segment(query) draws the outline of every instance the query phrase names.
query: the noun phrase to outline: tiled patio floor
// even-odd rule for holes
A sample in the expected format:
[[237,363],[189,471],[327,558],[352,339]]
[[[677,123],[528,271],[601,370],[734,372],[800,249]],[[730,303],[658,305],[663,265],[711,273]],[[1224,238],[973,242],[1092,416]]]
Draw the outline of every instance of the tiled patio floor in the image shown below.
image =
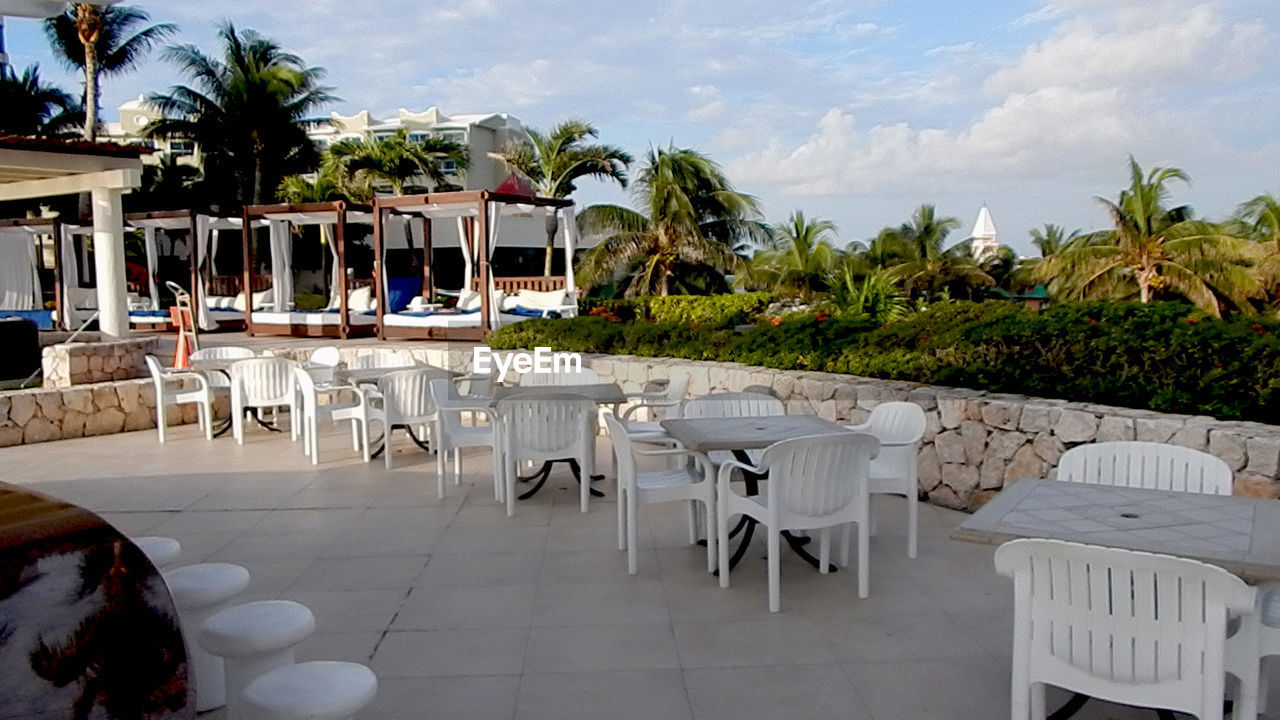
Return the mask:
[[[369,663],[381,679],[378,697],[361,718],[666,720],[727,718],[989,720],[1008,717],[1011,585],[992,571],[992,549],[947,540],[962,514],[922,504],[919,560],[906,559],[902,499],[878,498],[879,531],[872,544],[871,598],[858,600],[852,571],[822,576],[789,555],[783,563],[782,614],[768,614],[761,538],[723,591],[705,571],[703,549],[688,546],[683,508],[663,505],[644,509],[639,576],[629,576],[616,541],[612,486],[581,515],[573,482],[563,470],[511,519],[493,502],[487,454],[469,455],[463,484],[442,501],[435,499],[434,464],[422,452],[401,447],[394,470],[353,459],[347,437],[335,430],[322,439],[323,464],[313,468],[286,436],[253,430],[242,448],[228,436],[208,443],[184,426],[162,447],[153,431],[0,450],[4,478],[62,497],[99,512],[128,534],[164,534],[181,540],[184,562],[225,561],[245,565],[254,577],[246,599],[283,597],[307,604],[317,615],[318,633],[300,647],[304,659],[348,659]],[[1155,717],[1096,702],[1077,718]],[[601,467],[607,467],[607,442],[601,439]]]

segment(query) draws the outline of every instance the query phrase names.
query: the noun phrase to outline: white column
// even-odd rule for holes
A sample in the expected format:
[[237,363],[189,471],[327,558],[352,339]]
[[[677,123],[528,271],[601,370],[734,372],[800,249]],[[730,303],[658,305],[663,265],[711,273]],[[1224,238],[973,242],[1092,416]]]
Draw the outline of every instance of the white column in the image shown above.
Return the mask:
[[123,236],[122,189],[96,188],[91,191],[95,264],[97,275],[97,286],[100,330],[104,333],[118,337],[129,336],[128,307],[126,285],[126,268]]

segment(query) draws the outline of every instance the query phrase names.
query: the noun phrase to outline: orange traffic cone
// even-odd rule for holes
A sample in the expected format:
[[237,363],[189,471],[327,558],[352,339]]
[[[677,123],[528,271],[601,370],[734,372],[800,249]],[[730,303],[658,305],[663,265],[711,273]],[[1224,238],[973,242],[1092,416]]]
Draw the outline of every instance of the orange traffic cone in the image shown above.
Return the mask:
[[175,307],[170,309],[171,317],[178,329],[178,333],[175,346],[173,368],[178,369],[185,369],[189,367],[189,358],[191,350],[188,341],[188,334],[181,309]]

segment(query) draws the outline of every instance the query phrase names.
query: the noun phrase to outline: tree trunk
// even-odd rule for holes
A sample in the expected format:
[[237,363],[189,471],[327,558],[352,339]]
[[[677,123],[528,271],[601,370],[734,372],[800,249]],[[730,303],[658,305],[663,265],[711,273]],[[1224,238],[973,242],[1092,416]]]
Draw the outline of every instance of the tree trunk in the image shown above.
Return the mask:
[[555,236],[559,228],[558,216],[553,213],[546,218],[545,225],[547,236],[545,248],[544,276],[551,276],[553,267],[554,249]]
[[254,166],[252,182],[252,204],[257,205],[261,204],[263,172],[262,169],[262,161],[260,153],[255,152],[254,159]]
[[99,94],[98,79],[98,65],[96,53],[96,42],[85,43],[85,86],[84,109],[85,114],[84,133],[84,139],[90,142],[96,141],[97,134]]
[[1143,274],[1139,274],[1137,279],[1140,289],[1140,302],[1144,304],[1149,303],[1151,295],[1151,285],[1149,279]]

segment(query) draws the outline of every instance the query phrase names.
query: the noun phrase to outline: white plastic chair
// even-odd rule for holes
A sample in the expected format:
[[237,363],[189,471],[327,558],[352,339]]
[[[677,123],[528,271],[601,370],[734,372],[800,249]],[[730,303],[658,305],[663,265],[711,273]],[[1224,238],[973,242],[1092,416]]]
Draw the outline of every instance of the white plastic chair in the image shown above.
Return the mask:
[[351,369],[405,368],[415,367],[416,363],[410,354],[399,351],[379,350],[372,353],[357,355],[347,362],[347,367]]
[[[362,453],[364,461],[369,462],[369,405],[364,391],[358,387],[317,385],[309,368],[295,367],[293,371],[301,402],[301,418],[304,455],[310,456],[313,465],[318,464],[319,450],[317,426],[321,418],[336,422],[347,420],[351,421],[353,451]],[[322,396],[328,401],[323,405],[319,401]]]
[[1045,716],[1045,685],[1051,685],[1120,703],[1185,712],[1203,720],[1219,720],[1223,717],[1224,655],[1228,615],[1252,613],[1255,591],[1222,568],[1183,558],[1044,539],[1020,539],[1003,544],[995,553],[996,572],[1014,579],[1014,634],[1011,707],[1011,720],[1042,720]]
[[580,469],[580,508],[583,513],[588,511],[595,431],[596,404],[587,397],[566,393],[523,395],[517,393],[502,399],[497,406],[499,440],[505,501],[508,516],[514,515],[515,486],[518,469],[523,462],[543,462],[572,459],[577,461]]
[[583,367],[577,372],[558,371],[548,373],[528,372],[519,376],[518,381],[519,386],[568,386],[573,385],[596,384],[601,382],[598,373],[589,368]]
[[[193,351],[189,356],[189,360],[194,363],[209,360],[237,360],[257,357],[257,353],[249,348],[238,346],[214,346]],[[211,389],[229,389],[231,383],[228,373],[219,371],[205,373]]]
[[1260,709],[1268,714],[1269,681],[1267,675],[1261,672],[1264,658],[1280,655],[1280,583],[1267,583],[1256,587],[1257,596],[1254,612],[1243,616],[1237,632],[1228,638],[1226,649],[1226,670],[1240,680],[1240,687],[1232,717],[1256,720]]
[[244,444],[244,417],[247,410],[286,407],[290,410],[290,436],[296,440],[300,429],[297,404],[298,400],[294,387],[293,362],[283,357],[260,357],[236,361],[230,368],[231,382],[231,396],[233,431],[238,443]]
[[[780,539],[782,530],[819,530],[820,572],[827,573],[830,559],[830,529],[850,523],[856,523],[858,535],[858,595],[866,599],[869,591],[869,501],[868,484],[870,461],[877,455],[879,444],[874,436],[861,433],[840,432],[783,440],[766,448],[760,462],[754,467],[735,460],[724,463],[718,470],[717,503],[718,546],[720,587],[728,587],[730,578],[728,543],[730,517],[746,515],[767,527],[769,604],[771,613],[780,611]],[[731,488],[734,469],[768,475],[765,495],[741,496]],[[841,564],[847,567],[849,561],[847,545],[842,553]]]
[[1225,462],[1212,455],[1180,446],[1151,442],[1117,441],[1079,445],[1063,453],[1059,461],[1057,480],[1072,482],[1231,496],[1233,484],[1232,472]]
[[[676,373],[669,378],[666,386],[660,390],[634,393],[626,393],[626,397],[637,402],[625,409],[619,417],[623,423],[629,437],[639,442],[642,436],[667,435],[659,423],[659,419],[682,418],[682,408],[690,379],[689,375],[684,373]],[[646,421],[634,419],[642,410],[647,411],[653,419]]]
[[302,367],[306,369],[317,383],[323,384],[332,382],[334,369],[340,365],[341,361],[339,349],[335,346],[322,346],[312,352]]
[[[212,439],[212,393],[207,379],[199,373],[190,371],[163,368],[154,356],[146,355],[145,361],[150,371],[154,386],[158,436],[161,443],[165,443],[167,422],[165,408],[170,405],[197,404],[199,425],[205,432],[207,439]],[[192,383],[193,387],[185,387],[188,382]]]
[[[493,461],[495,500],[501,500],[499,476],[500,472],[499,459],[495,439],[496,416],[488,401],[464,397],[459,393],[455,384],[447,378],[433,378],[428,384],[436,410],[436,422],[433,440],[437,451],[436,466],[438,497],[445,498],[445,468],[448,452],[453,451],[454,484],[459,484],[461,473],[461,449],[469,447],[486,447],[491,449]],[[464,425],[461,418],[464,412],[471,414],[473,418],[483,414],[490,421],[487,425]]]
[[391,372],[378,379],[376,392],[369,394],[369,418],[382,422],[385,468],[392,469],[392,443],[395,428],[404,428],[411,432],[416,427],[421,438],[415,437],[419,444],[431,442],[430,434],[436,422],[436,408],[432,398],[429,383],[432,379],[440,378],[449,379],[449,372],[436,368],[424,367]]
[[870,494],[897,494],[906,496],[908,533],[908,558],[917,558],[918,533],[918,456],[927,421],[924,411],[920,406],[909,402],[887,402],[874,407],[867,421],[861,424],[847,426],[850,430],[872,434],[880,441],[880,454],[871,462],[869,489]]
[[[777,398],[768,394],[749,392],[726,392],[707,395],[686,401],[681,409],[682,417],[690,419],[707,418],[725,418],[771,416],[786,415],[785,405]],[[707,455],[717,465],[734,459],[734,455],[726,451],[713,451]],[[762,450],[749,450],[746,455],[754,462],[759,460]]]
[[[605,415],[616,463],[619,549],[627,551],[628,570],[631,575],[637,574],[637,509],[638,505],[680,501],[688,501],[690,514],[690,543],[697,543],[697,503],[702,503],[707,531],[707,572],[714,571],[717,556],[715,530],[715,469],[704,455],[682,449],[640,450],[634,447],[626,429],[615,415]],[[639,473],[636,466],[636,456],[663,457],[669,459],[690,461],[672,469]]]

